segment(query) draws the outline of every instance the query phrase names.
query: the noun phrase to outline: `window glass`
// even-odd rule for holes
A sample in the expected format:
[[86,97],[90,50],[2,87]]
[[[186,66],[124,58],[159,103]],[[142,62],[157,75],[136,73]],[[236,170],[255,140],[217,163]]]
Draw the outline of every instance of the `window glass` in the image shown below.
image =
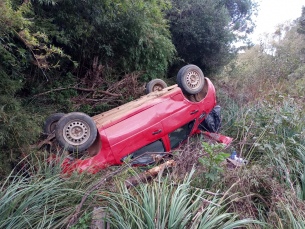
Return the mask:
[[[121,161],[123,161],[128,157],[130,156],[131,159],[133,159],[147,152],[165,152],[165,148],[162,140],[160,139],[145,146],[122,158]],[[147,165],[153,163],[154,161],[151,155],[144,155],[144,156],[139,158],[131,163],[133,165]],[[159,154],[162,155],[163,157],[163,154]]]
[[174,149],[178,147],[181,143],[187,139],[193,128],[196,120],[192,120],[192,121],[182,126],[169,134],[170,143],[171,147],[171,149]]

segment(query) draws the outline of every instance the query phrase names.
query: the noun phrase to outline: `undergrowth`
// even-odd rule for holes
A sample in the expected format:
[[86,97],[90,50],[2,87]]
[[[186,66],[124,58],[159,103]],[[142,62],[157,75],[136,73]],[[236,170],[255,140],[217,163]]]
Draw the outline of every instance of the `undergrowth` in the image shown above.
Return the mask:
[[[221,145],[200,135],[192,137],[188,143],[174,152],[176,167],[168,170],[147,184],[141,183],[137,186],[126,189],[125,179],[144,172],[141,168],[129,168],[112,177],[102,186],[89,194],[77,217],[76,224],[71,228],[86,228],[90,226],[94,207],[102,208],[107,214],[106,221],[110,223],[112,228],[236,228],[242,226],[250,228],[303,228],[305,213],[305,146],[303,105],[289,96],[279,94],[262,101],[247,103],[231,100],[223,94],[218,94],[218,101],[223,106],[222,115],[223,125],[221,133],[233,137],[234,141],[228,146]],[[59,228],[67,226],[86,192],[110,173],[120,168],[111,167],[95,175],[73,173],[69,178],[61,173],[60,164],[48,163],[46,153],[36,152],[24,159],[20,172],[13,171],[1,184],[0,211],[0,228]],[[226,159],[234,149],[239,157],[248,159],[249,163],[240,167],[232,166]]]
[[273,94],[265,97],[267,99],[244,103],[242,100],[233,101],[224,94],[219,94],[219,100],[223,107],[223,133],[235,138],[232,144],[232,148],[238,152],[236,153],[251,162],[240,168],[224,173],[221,183],[216,186],[223,190],[235,184],[234,188],[231,189],[231,193],[237,194],[230,207],[232,211],[241,213],[241,217],[252,217],[268,224],[267,228],[303,228],[305,212],[304,197],[304,182],[305,126],[304,108],[302,103],[295,99],[287,95],[273,92]]

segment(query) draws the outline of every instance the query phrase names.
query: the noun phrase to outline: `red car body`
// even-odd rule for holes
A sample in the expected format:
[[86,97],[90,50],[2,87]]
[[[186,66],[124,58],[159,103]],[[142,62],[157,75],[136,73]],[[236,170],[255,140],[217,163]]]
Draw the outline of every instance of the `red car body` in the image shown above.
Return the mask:
[[[123,164],[122,159],[144,147],[155,145],[160,148],[162,143],[164,151],[170,151],[182,144],[189,137],[196,132],[199,124],[216,105],[215,88],[209,79],[205,77],[205,85],[201,93],[202,97],[200,102],[192,102],[190,97],[183,94],[180,88],[176,85],[166,88],[161,91],[151,93],[136,100],[116,108],[93,117],[91,118],[95,121],[98,131],[98,135],[96,140],[88,150],[91,157],[83,160],[79,159],[66,159],[62,165],[64,173],[76,170],[80,172],[87,171],[91,173],[95,173],[108,166]],[[187,136],[186,139],[179,139],[180,132],[182,136]]]

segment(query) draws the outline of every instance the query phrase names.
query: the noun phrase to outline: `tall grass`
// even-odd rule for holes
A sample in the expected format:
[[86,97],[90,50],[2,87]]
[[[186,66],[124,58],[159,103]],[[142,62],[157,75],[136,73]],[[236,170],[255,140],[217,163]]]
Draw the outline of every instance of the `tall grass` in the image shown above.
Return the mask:
[[[159,177],[148,184],[141,183],[136,187],[127,190],[124,182],[117,182],[117,187],[112,188],[106,187],[91,194],[81,210],[88,222],[80,222],[73,228],[80,228],[80,223],[89,226],[93,206],[102,206],[109,214],[108,220],[113,228],[234,228],[242,227],[263,228],[302,228],[304,224],[305,212],[305,130],[305,119],[301,105],[288,96],[278,96],[273,99],[246,105],[226,99],[226,106],[223,106],[223,133],[236,138],[233,146],[238,154],[249,159],[252,163],[235,170],[228,170],[219,178],[217,183],[209,187],[204,179],[198,185],[197,189],[191,186],[192,180],[198,175],[194,170],[179,183],[177,178],[174,182],[172,176]],[[26,173],[11,174],[1,183],[0,204],[0,228],[60,228],[66,226],[85,192],[100,179],[101,175],[74,174],[70,177],[64,177],[61,173],[60,163],[56,165],[47,163],[43,160],[37,158],[31,163],[36,165],[31,166]],[[204,189],[210,188],[214,191],[224,192],[230,188],[229,196],[225,199],[207,194]],[[206,172],[204,168],[196,171]],[[119,177],[126,177],[124,173]],[[81,219],[85,217],[80,214]]]
[[195,190],[190,186],[191,178],[194,173],[194,169],[181,184],[175,186],[168,176],[164,179],[160,178],[151,184],[146,184],[140,183],[140,185],[130,190],[127,189],[124,183],[120,183],[120,189],[118,193],[111,193],[107,199],[109,203],[109,207],[104,209],[110,212],[110,222],[114,228],[122,228],[126,229],[139,228],[149,228],[153,229],[172,228],[190,228],[194,229],[215,228],[236,228],[260,222],[250,219],[238,220],[238,215],[233,213],[226,213],[226,206],[222,200],[215,197],[209,198],[204,190]]
[[[66,177],[61,174],[60,164],[51,164],[44,161],[39,161],[36,165],[25,172],[16,174],[11,173],[1,184],[0,191],[0,228],[59,228],[64,227],[75,210],[85,192],[90,185],[94,183],[97,177],[84,175],[74,174],[70,177]],[[91,197],[85,206],[92,201]]]
[[305,205],[303,202],[305,198],[305,125],[304,107],[302,103],[284,94],[274,93],[272,95],[266,96],[264,101],[259,100],[245,103],[242,101],[237,102],[222,95],[219,96],[220,101],[223,105],[223,132],[236,139],[232,146],[236,150],[238,155],[245,157],[252,162],[248,165],[238,170],[227,173],[218,187],[224,189],[231,184],[228,180],[235,176],[240,180],[239,185],[233,190],[237,193],[240,192],[239,197],[250,195],[253,197],[245,199],[244,204],[249,207],[243,208],[237,204],[232,205],[238,211],[247,210],[247,214],[249,214],[263,222],[267,223],[267,228],[303,228],[305,213]]

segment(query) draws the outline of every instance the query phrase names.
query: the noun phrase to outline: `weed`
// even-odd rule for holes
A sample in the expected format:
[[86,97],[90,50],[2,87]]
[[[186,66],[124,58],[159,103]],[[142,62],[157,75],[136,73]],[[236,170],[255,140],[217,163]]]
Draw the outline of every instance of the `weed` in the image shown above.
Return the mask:
[[204,142],[202,142],[203,148],[205,153],[209,153],[207,154],[209,155],[198,158],[199,162],[207,168],[207,172],[204,174],[204,178],[208,179],[211,183],[219,179],[219,173],[220,173],[224,172],[223,168],[220,165],[220,163],[226,160],[226,159],[231,155],[223,152],[219,152],[219,151],[224,149],[226,145],[222,144],[213,144],[209,145],[208,143]]

